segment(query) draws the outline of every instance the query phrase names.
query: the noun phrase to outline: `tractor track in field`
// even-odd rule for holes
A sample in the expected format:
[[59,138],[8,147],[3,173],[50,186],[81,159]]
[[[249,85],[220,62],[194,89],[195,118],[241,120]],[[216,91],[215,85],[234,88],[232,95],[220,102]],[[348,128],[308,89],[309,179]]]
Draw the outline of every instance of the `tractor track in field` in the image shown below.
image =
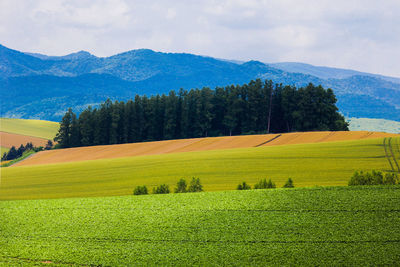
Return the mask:
[[400,167],[397,159],[396,158],[395,154],[393,150],[394,150],[392,144],[393,138],[391,137],[389,138],[387,139],[389,139],[388,144],[389,150],[392,156],[394,162],[397,168],[397,171],[400,172]]
[[392,145],[393,138],[391,137],[390,136],[389,143],[389,148],[391,155],[392,153],[393,160],[397,168],[397,171],[400,172],[400,168],[399,163],[400,159],[396,159],[396,156],[393,150],[394,150],[393,146],[395,146],[395,144]]
[[[392,147],[394,144],[392,143],[393,137],[383,138],[383,143],[385,154],[386,157],[390,165],[392,171],[395,172],[400,172],[400,168],[399,164]],[[392,162],[393,160],[393,164]]]
[[329,134],[322,138],[315,142],[318,142],[316,143],[323,142],[336,134],[335,132],[330,132]]
[[280,137],[281,136],[283,135],[281,134],[278,135],[264,142],[254,146],[255,147],[259,147],[273,141],[274,140]]
[[383,145],[385,153],[385,157],[386,157],[388,161],[392,171],[394,171],[394,168],[392,163],[390,157],[387,146],[387,138],[384,138],[383,141]]

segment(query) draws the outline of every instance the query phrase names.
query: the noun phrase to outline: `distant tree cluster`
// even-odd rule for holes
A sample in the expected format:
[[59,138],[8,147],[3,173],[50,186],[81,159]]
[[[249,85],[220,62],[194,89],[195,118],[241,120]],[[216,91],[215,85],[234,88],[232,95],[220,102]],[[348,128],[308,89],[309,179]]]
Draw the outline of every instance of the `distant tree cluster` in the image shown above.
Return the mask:
[[[197,192],[201,192],[203,191],[203,187],[201,183],[199,178],[193,177],[188,188],[188,186],[186,180],[182,178],[177,183],[177,185],[174,191],[174,193],[182,193]],[[169,194],[170,192],[169,185],[165,184],[161,184],[161,185],[154,187],[152,193],[155,194]],[[144,184],[143,186],[136,186],[133,193],[135,195],[148,195],[148,190],[147,188]]]
[[9,151],[4,153],[1,159],[2,161],[11,160],[21,157],[25,151],[27,151],[32,150],[36,152],[41,151],[44,149],[46,150],[50,150],[53,146],[53,142],[50,140],[49,139],[45,147],[43,148],[42,146],[36,147],[30,142],[29,142],[24,146],[22,143],[21,145],[17,150],[15,146],[12,146]]
[[377,171],[373,170],[370,172],[356,171],[351,178],[348,183],[349,186],[360,185],[392,185],[399,184],[399,179],[396,173],[387,173],[383,174],[381,171]]
[[242,86],[217,87],[214,91],[209,88],[186,90],[181,89],[178,93],[172,91],[167,95],[155,95],[150,97],[137,95],[133,101],[121,102],[108,100],[99,107],[94,109],[89,107],[80,114],[78,118],[70,108],[62,119],[59,131],[55,139],[61,148],[83,146],[102,145],[148,141],[214,136],[301,131],[348,130],[348,125],[336,106],[336,98],[332,90],[310,84],[303,88],[297,88],[293,86],[284,86],[268,81],[263,82],[258,79]]
[[30,142],[25,145],[25,147],[22,143],[21,145],[17,150],[15,146],[12,146],[9,151],[4,153],[1,159],[2,161],[11,160],[21,157],[25,151],[32,150],[34,147],[32,143]]
[[[274,182],[270,179],[268,181],[265,179],[261,179],[259,182],[254,185],[254,189],[272,189],[276,188],[276,186]],[[237,188],[235,189],[240,190],[251,190],[251,185],[247,184],[244,180],[242,183],[238,184]],[[283,188],[294,188],[294,184],[292,179],[290,178],[288,178],[288,179],[283,186]]]
[[[12,160],[21,157],[24,153],[26,151],[32,150],[36,152],[43,150],[43,148],[42,146],[36,147],[30,142],[29,142],[24,146],[22,143],[21,145],[18,149],[14,146],[11,147],[9,151],[4,153],[1,159],[3,161]],[[48,142],[44,149],[47,149],[45,150],[51,149],[53,144],[51,140],[48,140]]]

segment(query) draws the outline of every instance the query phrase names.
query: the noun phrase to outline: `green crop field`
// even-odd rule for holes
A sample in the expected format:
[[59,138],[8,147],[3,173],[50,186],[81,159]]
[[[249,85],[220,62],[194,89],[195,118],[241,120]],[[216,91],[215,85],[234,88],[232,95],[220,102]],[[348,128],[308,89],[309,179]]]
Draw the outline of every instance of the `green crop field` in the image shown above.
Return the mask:
[[53,139],[58,131],[59,127],[59,123],[55,122],[40,120],[13,119],[5,118],[0,118],[0,131],[18,134],[36,137],[48,139]]
[[10,151],[9,150],[9,148],[3,147],[0,146],[0,153],[2,157],[3,153]]
[[256,265],[331,266],[335,265],[350,266],[398,265],[400,261],[400,186],[367,187],[342,187],[254,190],[158,195],[91,198],[78,198],[43,200],[0,201],[0,211],[2,220],[0,226],[0,262],[4,265],[38,265],[43,263],[70,266],[180,265],[217,265],[240,266]]
[[172,188],[181,177],[189,180],[193,176],[200,177],[206,191],[234,190],[239,182],[245,181],[253,185],[263,178],[272,179],[280,188],[289,177],[293,179],[296,187],[338,185],[346,185],[355,170],[374,170],[392,171],[391,166],[396,166],[391,152],[398,163],[400,158],[399,138],[391,138],[390,149],[383,146],[384,138],[375,139],[311,144],[306,144],[209,151],[193,152],[146,156],[42,165],[1,168],[2,176],[0,191],[0,200],[77,197],[94,196],[107,196],[130,195],[136,185],[146,185],[151,188],[162,183],[169,184]]

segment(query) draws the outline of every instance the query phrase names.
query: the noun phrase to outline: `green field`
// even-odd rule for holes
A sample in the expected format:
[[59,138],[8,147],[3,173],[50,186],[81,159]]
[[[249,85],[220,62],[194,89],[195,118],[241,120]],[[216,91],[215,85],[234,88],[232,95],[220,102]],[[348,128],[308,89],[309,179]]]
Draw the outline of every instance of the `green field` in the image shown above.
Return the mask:
[[2,157],[3,153],[10,151],[9,150],[9,148],[3,147],[0,146],[0,153]]
[[4,132],[14,133],[24,135],[48,139],[52,140],[55,136],[58,131],[59,127],[59,123],[55,122],[40,120],[13,119],[5,118],[0,118],[0,130]]
[[2,221],[0,225],[0,261],[5,265],[37,265],[45,262],[59,265],[76,266],[180,265],[219,265],[240,266],[257,265],[330,266],[335,265],[350,266],[397,265],[400,261],[400,186],[345,187],[253,190],[160,195],[40,200],[0,201],[0,210]]
[[[130,195],[136,185],[146,185],[151,188],[162,183],[166,183],[173,187],[180,178],[190,179],[194,176],[201,178],[205,191],[234,190],[239,182],[245,181],[253,185],[263,178],[271,178],[280,188],[289,177],[293,179],[296,187],[338,185],[346,185],[355,170],[375,170],[392,171],[387,158],[389,151],[384,149],[383,138],[365,140],[279,146],[224,150],[193,152],[90,161],[32,166],[2,168],[2,177],[0,189],[0,200],[77,197],[96,196],[107,196]],[[390,146],[398,162],[400,158],[400,138],[393,138]],[[392,158],[392,165],[395,166]]]

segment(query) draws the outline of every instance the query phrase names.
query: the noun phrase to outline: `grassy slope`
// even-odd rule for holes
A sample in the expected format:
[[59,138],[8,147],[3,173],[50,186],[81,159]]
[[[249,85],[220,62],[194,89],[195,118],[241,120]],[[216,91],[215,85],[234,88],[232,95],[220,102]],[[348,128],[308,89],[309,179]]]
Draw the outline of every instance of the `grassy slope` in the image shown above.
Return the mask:
[[[194,152],[158,155],[68,163],[6,168],[2,169],[2,178],[0,190],[0,199],[21,199],[56,198],[86,196],[98,196],[127,195],[132,193],[134,187],[138,185],[146,185],[150,188],[158,184],[166,183],[173,187],[182,176],[188,179],[193,176],[200,177],[206,191],[228,190],[236,188],[237,184],[244,180],[252,185],[262,178],[272,178],[280,188],[289,176],[293,178],[296,186],[331,185],[346,185],[350,177],[355,170],[389,170],[390,166],[386,158],[382,138],[366,140],[280,146]],[[399,138],[393,138],[393,143],[400,143]],[[400,151],[395,151],[398,160],[400,157]]]
[[0,146],[0,152],[2,157],[3,153],[10,151],[9,150],[9,148],[4,147]]
[[0,212],[2,220],[0,227],[0,265],[36,265],[44,262],[62,265],[122,266],[141,265],[224,265],[231,266],[268,265],[274,266],[291,265],[311,266],[315,265],[330,266],[397,265],[400,261],[400,217],[399,213],[400,199],[400,186],[384,187],[354,187],[233,191],[184,194],[45,200],[7,201],[0,202]]
[[17,164],[15,166],[22,166],[46,164],[72,162],[90,160],[118,158],[126,157],[173,153],[198,151],[230,149],[235,148],[247,148],[261,146],[270,146],[296,144],[314,143],[338,141],[345,141],[376,138],[394,136],[400,135],[374,132],[348,132],[327,132],[305,132],[287,133],[280,135],[276,134],[262,135],[252,135],[232,136],[185,139],[160,141],[100,146],[94,146],[52,150],[39,153],[30,159]]
[[39,120],[14,119],[5,118],[0,118],[1,131],[6,132],[36,137],[47,139],[51,139],[52,140],[55,136],[57,132],[59,127],[59,123],[55,122]]

